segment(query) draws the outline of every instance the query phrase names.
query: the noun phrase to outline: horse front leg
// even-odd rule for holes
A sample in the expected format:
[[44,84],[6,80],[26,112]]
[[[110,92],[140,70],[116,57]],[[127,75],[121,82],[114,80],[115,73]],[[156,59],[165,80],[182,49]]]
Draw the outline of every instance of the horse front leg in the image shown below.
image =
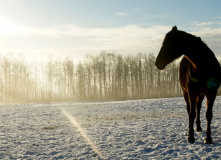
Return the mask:
[[202,131],[200,119],[200,111],[202,106],[202,102],[204,98],[204,94],[203,96],[199,96],[197,99],[197,107],[196,120],[196,124],[197,126],[196,131],[198,131],[198,132]]
[[211,123],[213,115],[212,110],[213,106],[216,96],[217,92],[212,92],[214,93],[210,93],[206,95],[207,97],[207,110],[206,114],[207,122],[207,128],[206,133],[205,144],[212,144],[213,142],[212,143],[211,132]]
[[188,142],[192,144],[195,142],[194,133],[194,121],[196,117],[196,104],[197,96],[194,94],[189,93],[190,106],[189,119],[189,130],[188,134],[189,132]]
[[185,91],[183,93],[184,98],[186,102],[186,107],[187,113],[189,116],[190,110],[190,102],[188,93]]

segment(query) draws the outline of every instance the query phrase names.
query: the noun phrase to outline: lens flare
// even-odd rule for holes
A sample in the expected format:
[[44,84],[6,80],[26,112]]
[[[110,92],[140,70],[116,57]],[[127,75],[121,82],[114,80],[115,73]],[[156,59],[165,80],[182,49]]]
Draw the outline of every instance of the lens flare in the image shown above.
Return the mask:
[[207,81],[207,85],[209,89],[215,89],[219,87],[219,84],[216,79],[211,79]]
[[102,155],[101,152],[100,152],[98,147],[92,142],[83,129],[80,125],[75,119],[74,117],[73,117],[69,114],[68,113],[65,109],[61,109],[61,110],[63,113],[69,120],[77,129],[80,133],[81,135],[91,147],[94,152],[100,157],[98,158],[105,159]]

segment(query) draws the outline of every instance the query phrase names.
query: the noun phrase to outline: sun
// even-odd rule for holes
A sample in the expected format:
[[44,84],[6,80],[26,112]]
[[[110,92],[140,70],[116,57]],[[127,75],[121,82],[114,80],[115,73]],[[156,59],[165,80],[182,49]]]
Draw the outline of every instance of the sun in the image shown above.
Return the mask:
[[27,35],[28,33],[28,28],[26,27],[21,26],[13,22],[7,18],[3,16],[0,15],[0,37],[9,37],[23,35]]

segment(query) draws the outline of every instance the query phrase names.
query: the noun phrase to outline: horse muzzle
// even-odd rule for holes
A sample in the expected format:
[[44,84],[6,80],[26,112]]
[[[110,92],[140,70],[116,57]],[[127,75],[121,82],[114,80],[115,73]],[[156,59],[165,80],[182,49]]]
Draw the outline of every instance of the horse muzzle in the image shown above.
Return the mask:
[[161,70],[165,69],[166,66],[159,63],[158,62],[156,59],[155,65],[157,68],[157,69]]

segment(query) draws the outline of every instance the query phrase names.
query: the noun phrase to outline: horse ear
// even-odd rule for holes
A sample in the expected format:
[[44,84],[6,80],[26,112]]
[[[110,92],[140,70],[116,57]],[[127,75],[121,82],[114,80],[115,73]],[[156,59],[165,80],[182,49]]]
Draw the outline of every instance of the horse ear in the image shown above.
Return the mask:
[[172,31],[177,31],[177,27],[175,25],[172,29]]

